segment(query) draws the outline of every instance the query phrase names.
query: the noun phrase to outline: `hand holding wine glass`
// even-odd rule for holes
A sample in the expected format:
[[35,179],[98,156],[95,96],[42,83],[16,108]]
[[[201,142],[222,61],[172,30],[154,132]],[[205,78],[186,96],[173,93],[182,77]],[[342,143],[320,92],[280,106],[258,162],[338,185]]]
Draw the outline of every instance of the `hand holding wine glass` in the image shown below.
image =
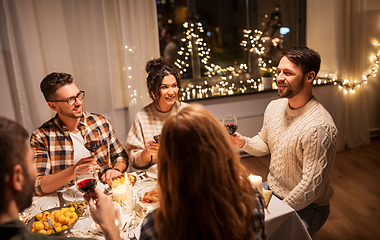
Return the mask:
[[88,194],[94,191],[96,187],[98,179],[98,175],[95,166],[91,164],[83,164],[78,166],[77,166],[74,171],[74,178],[75,184],[79,191],[80,191],[84,194]]
[[226,128],[230,135],[233,135],[236,131],[238,127],[237,121],[237,117],[233,115],[230,114],[223,117],[223,124]]

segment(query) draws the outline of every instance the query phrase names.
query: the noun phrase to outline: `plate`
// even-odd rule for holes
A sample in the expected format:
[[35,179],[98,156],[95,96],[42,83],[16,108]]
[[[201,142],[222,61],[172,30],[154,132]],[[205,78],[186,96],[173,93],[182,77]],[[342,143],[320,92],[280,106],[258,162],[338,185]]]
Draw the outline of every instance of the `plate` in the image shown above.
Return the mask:
[[[73,224],[66,228],[66,229],[59,232],[50,234],[49,236],[52,235],[61,235],[66,233],[75,225],[78,220],[78,218]],[[28,230],[31,231],[33,223],[36,221],[36,215],[28,221],[27,226]],[[61,210],[63,208],[68,208],[66,207],[55,207],[57,208],[52,208],[45,211],[43,212],[48,212],[50,213],[56,210]]]
[[151,187],[145,188],[138,191],[137,194],[138,200],[137,200],[139,204],[142,208],[147,209],[153,210],[157,208],[159,206],[159,202],[153,203],[149,203],[143,202],[143,198],[145,193],[150,191],[154,189],[157,189],[157,186],[153,186]]
[[64,191],[62,195],[62,196],[66,202],[67,201],[69,202],[80,201],[78,202],[84,201],[83,194],[77,189],[75,185],[72,186]]
[[152,165],[149,169],[146,170],[147,175],[152,178],[157,178],[157,164]]
[[[65,201],[72,202],[77,201],[78,202],[84,201],[83,194],[83,193],[79,191],[75,185],[72,186],[63,191],[62,197],[63,197]],[[108,186],[108,185],[103,184],[100,182],[98,182],[96,188],[102,190],[100,191],[104,191]]]

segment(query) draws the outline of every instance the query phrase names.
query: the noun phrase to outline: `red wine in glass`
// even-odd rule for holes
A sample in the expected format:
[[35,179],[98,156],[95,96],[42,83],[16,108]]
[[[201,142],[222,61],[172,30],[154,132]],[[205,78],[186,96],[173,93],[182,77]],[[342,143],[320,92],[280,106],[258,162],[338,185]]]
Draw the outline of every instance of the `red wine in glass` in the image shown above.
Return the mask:
[[81,180],[77,182],[76,181],[76,185],[79,191],[80,191],[84,194],[87,194],[95,190],[97,183],[97,182],[96,178],[88,178],[86,179]]
[[77,166],[74,171],[74,178],[75,184],[78,190],[85,194],[87,194],[95,190],[97,184],[98,176],[96,169],[96,166],[95,166],[91,164],[83,164],[78,166]]
[[238,127],[237,125],[231,124],[227,124],[226,126],[225,124],[226,129],[227,129],[229,134],[232,135],[235,133]]
[[100,133],[98,129],[92,129],[94,130],[90,130],[85,134],[84,139],[84,145],[87,150],[93,153],[94,153],[102,146],[102,142],[100,140]]
[[98,139],[97,141],[90,141],[85,143],[84,145],[86,149],[93,153],[94,153],[101,147],[101,143]]
[[223,124],[226,128],[229,134],[232,135],[235,133],[238,127],[237,121],[237,117],[233,115],[230,114],[223,117]]

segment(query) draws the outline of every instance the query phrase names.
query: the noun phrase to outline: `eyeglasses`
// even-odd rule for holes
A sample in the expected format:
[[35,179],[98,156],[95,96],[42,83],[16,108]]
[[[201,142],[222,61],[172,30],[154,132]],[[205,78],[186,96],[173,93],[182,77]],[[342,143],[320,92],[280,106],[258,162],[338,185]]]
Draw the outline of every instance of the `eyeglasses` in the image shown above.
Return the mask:
[[70,106],[75,104],[78,98],[78,100],[83,100],[85,96],[85,92],[84,91],[80,91],[75,97],[70,97],[69,99],[65,100],[54,100],[50,102],[68,102],[66,103]]

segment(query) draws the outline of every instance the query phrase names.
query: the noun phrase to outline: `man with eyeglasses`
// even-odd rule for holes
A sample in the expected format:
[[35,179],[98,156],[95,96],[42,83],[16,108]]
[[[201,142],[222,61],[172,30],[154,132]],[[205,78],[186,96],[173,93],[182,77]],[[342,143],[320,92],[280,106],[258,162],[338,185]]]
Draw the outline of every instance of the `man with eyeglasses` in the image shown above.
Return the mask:
[[[42,81],[40,85],[41,90],[49,107],[58,113],[53,118],[46,122],[39,128],[32,133],[31,140],[31,145],[34,149],[34,158],[38,173],[34,186],[34,192],[38,195],[42,195],[57,191],[63,187],[73,186],[74,170],[77,166],[84,164],[91,164],[95,166],[100,166],[102,175],[101,180],[106,182],[111,178],[117,176],[126,171],[128,164],[128,158],[124,149],[116,137],[111,123],[102,115],[84,112],[82,108],[82,101],[85,96],[85,92],[79,90],[73,82],[73,78],[70,74],[53,72],[45,77]],[[84,147],[85,142],[84,138],[85,134],[96,129],[99,131],[98,137],[101,143],[101,147],[92,153]]]

